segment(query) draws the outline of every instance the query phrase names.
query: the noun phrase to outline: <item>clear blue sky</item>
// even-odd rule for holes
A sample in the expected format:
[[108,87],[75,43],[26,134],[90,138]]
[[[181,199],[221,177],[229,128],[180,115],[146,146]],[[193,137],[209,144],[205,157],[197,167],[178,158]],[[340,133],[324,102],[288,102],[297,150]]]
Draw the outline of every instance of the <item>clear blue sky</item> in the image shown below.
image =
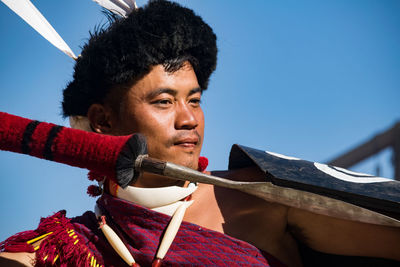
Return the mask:
[[[181,0],[180,3],[192,8],[213,27],[218,37],[219,55],[217,71],[212,75],[209,89],[204,94],[203,102],[206,118],[206,134],[203,154],[210,159],[210,169],[225,169],[231,144],[236,143],[316,161],[326,161],[393,125],[400,117],[400,2],[384,0],[344,1],[245,1]],[[0,64],[0,110],[20,116],[65,125],[69,125],[61,117],[60,105],[62,90],[71,77],[74,62],[50,44],[1,3],[0,12],[1,59]],[[36,228],[39,218],[46,216],[65,208],[71,217],[93,208],[94,200],[85,194],[87,186],[86,171],[21,155],[0,151],[0,241],[18,231]],[[105,21],[99,7],[90,0],[53,1],[37,0],[35,4],[78,56],[90,30]],[[371,173],[379,161],[384,170],[383,176],[391,177],[390,150],[354,169]]]

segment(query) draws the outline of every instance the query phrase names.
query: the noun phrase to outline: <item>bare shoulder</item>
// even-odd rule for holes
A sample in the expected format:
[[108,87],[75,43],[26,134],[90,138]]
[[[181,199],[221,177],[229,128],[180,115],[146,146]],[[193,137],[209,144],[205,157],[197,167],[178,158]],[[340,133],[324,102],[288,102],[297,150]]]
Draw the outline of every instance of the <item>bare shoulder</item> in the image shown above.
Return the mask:
[[384,258],[396,260],[400,261],[400,255],[397,250],[400,246],[400,227],[390,227],[386,226],[369,224],[345,220],[316,214],[307,211],[294,208],[290,208],[288,214],[288,223],[289,227],[296,238],[302,241],[312,248],[326,253],[346,255],[374,257]]
[[[287,219],[288,207],[277,203],[268,202],[260,198],[235,190],[215,187],[213,191],[224,220],[223,227],[225,233],[248,242],[265,251],[273,255],[289,266],[300,266],[300,261],[296,242],[287,229]],[[213,175],[237,181],[243,181],[254,182],[265,181],[265,174],[256,166],[224,171],[216,171],[212,172]]]
[[33,266],[35,259],[35,253],[20,252],[16,253],[5,252],[1,252],[0,255],[0,266],[20,267],[25,266]]

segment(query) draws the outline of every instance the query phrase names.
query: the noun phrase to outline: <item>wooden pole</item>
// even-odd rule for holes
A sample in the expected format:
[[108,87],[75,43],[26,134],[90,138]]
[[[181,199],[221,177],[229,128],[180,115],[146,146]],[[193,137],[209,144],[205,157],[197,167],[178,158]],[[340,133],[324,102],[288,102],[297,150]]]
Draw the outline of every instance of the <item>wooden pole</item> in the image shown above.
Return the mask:
[[396,136],[393,148],[393,159],[394,175],[395,179],[400,181],[400,123],[398,123],[397,126],[395,133],[395,137]]
[[364,160],[386,148],[391,147],[393,150],[393,164],[395,176],[395,180],[400,180],[400,122],[397,122],[394,126],[384,132],[377,135],[373,137],[373,138],[362,144],[343,154],[328,162],[329,165],[332,165],[345,168],[348,168]]

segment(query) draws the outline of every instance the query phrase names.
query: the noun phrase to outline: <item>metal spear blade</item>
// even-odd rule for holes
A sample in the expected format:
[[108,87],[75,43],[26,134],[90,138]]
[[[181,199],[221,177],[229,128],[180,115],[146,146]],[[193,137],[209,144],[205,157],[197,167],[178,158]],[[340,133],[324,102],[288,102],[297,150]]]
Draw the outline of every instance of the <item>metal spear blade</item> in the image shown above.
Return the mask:
[[342,201],[313,193],[305,191],[289,188],[274,185],[269,182],[240,182],[205,174],[189,168],[168,162],[164,162],[150,158],[140,158],[140,162],[135,162],[135,168],[145,171],[164,175],[179,180],[212,184],[218,186],[239,190],[258,197],[267,201],[281,204],[309,211],[315,213],[348,220],[374,224],[400,227],[400,221],[385,215]]

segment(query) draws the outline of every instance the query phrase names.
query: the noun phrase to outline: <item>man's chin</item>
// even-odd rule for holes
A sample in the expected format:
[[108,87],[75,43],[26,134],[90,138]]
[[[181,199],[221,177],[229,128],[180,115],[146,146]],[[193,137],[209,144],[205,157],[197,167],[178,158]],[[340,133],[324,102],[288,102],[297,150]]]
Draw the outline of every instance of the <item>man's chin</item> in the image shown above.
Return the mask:
[[169,162],[170,162],[187,167],[188,168],[195,169],[195,171],[198,167],[198,164],[199,156],[192,154],[188,155],[185,155],[181,157],[176,157],[169,159],[171,160],[165,160]]
[[[136,182],[133,186],[142,187],[159,187],[176,185],[180,185],[183,181],[173,179],[173,177],[167,177],[159,175],[148,173],[144,173]],[[195,154],[189,154],[175,153],[172,155],[163,155],[162,157],[158,156],[148,155],[158,159],[176,164],[189,168],[196,170],[198,169],[198,164],[199,156]]]
[[175,149],[169,149],[168,151],[164,151],[164,153],[153,153],[149,152],[149,156],[155,158],[165,161],[184,166],[193,169],[197,170],[198,166],[198,162],[200,153],[199,149],[187,151],[184,149],[173,147]]

